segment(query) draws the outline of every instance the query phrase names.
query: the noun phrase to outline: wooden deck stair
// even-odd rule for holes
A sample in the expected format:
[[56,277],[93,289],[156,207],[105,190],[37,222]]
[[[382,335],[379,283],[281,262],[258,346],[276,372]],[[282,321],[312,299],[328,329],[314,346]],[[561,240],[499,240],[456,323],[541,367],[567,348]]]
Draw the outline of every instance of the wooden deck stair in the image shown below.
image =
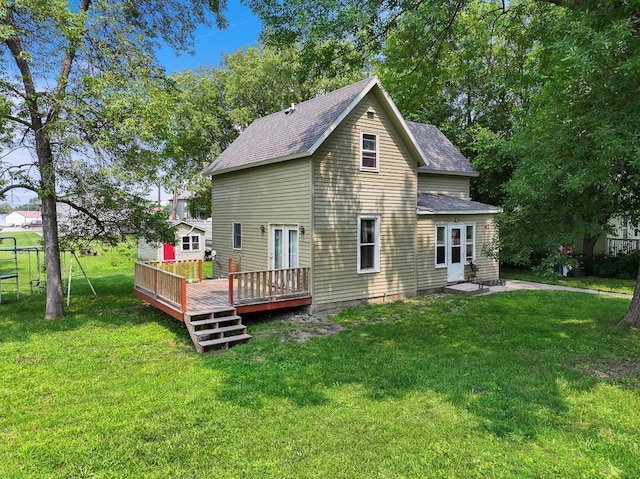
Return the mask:
[[184,316],[184,321],[196,349],[199,353],[203,353],[207,349],[215,347],[224,348],[239,342],[244,342],[252,338],[247,332],[247,326],[242,324],[242,320],[233,307],[226,308],[218,308],[212,311],[202,312],[186,312]]

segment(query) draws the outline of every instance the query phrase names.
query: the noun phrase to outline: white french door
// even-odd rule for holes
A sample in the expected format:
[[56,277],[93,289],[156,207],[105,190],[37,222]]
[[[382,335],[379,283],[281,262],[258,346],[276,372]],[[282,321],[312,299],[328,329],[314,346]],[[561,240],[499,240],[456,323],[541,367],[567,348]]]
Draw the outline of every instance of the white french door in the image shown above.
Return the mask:
[[273,225],[271,229],[271,269],[277,269],[298,268],[298,227],[295,225]]
[[448,253],[447,276],[448,282],[460,281],[464,280],[465,258],[465,241],[463,241],[465,229],[463,225],[459,225],[448,225],[447,232]]

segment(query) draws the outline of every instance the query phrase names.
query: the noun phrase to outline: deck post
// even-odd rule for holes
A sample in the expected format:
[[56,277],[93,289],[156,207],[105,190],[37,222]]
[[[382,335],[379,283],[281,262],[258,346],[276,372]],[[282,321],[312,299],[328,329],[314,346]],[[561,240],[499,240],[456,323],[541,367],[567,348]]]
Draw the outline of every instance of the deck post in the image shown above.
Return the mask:
[[183,277],[180,283],[181,285],[181,305],[182,313],[185,313],[187,309],[187,298],[186,279],[184,278]]
[[159,288],[158,281],[158,274],[157,270],[155,270],[153,271],[154,279],[154,295],[157,299],[158,293],[158,286]]
[[233,277],[232,273],[233,267],[233,259],[229,257],[228,264],[228,284],[229,306],[233,306],[234,303],[233,298]]

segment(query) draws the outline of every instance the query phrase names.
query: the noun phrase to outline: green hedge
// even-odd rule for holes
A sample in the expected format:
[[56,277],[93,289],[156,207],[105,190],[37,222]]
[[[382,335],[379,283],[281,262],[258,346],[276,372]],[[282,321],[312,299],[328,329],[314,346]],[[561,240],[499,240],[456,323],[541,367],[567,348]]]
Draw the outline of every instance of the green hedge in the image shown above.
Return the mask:
[[609,256],[599,255],[593,257],[589,271],[589,275],[598,277],[622,279],[635,279],[637,274],[640,263],[640,251],[635,251],[628,254],[623,254],[616,256]]

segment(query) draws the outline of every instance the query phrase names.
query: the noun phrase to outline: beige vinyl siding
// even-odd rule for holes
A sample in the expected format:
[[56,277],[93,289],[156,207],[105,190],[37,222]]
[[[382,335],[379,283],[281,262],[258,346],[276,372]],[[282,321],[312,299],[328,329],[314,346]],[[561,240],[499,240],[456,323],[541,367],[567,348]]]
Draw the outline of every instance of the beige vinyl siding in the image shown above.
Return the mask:
[[[309,158],[302,158],[215,176],[213,182],[213,247],[222,266],[223,274],[227,272],[228,258],[233,258],[236,267],[243,271],[269,269],[271,241],[270,225],[295,225],[305,227],[305,235],[298,234],[299,248],[299,266],[311,266],[311,193],[310,189],[311,173],[311,163]],[[235,221],[242,224],[242,250],[233,250],[232,225]],[[259,229],[263,224],[266,229],[265,234]]]
[[[314,156],[314,220],[312,280],[313,305],[365,300],[379,300],[392,296],[410,296],[415,294],[415,244],[417,179],[416,166],[418,160],[409,153],[387,114],[371,92],[338,127]],[[362,214],[380,214],[380,272],[359,274],[357,262],[358,218]],[[360,132],[378,133],[379,151],[377,172],[360,171]],[[374,118],[368,118],[366,111],[374,111]]]
[[444,175],[424,173],[418,173],[418,191],[424,193],[441,194],[458,198],[469,199],[469,177],[465,176],[448,175]]
[[484,215],[458,215],[454,216],[440,215],[419,215],[417,229],[417,287],[418,291],[425,291],[444,287],[447,283],[447,268],[435,268],[435,243],[436,225],[444,225],[452,223],[468,225],[475,224],[475,261],[479,268],[477,278],[488,281],[499,279],[499,267],[498,262],[482,254],[483,246],[491,244],[497,232],[492,215]]

